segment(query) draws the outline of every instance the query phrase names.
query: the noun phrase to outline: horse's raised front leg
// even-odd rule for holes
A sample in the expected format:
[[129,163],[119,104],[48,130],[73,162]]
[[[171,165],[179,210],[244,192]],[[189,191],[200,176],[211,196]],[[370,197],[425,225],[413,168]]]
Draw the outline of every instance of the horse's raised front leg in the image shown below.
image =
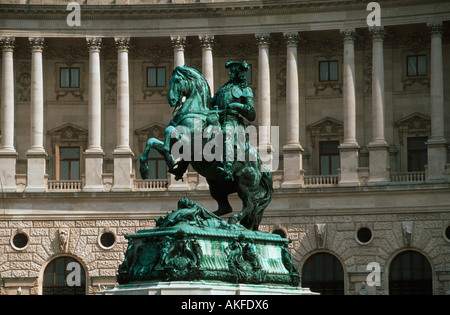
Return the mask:
[[155,138],[150,138],[147,142],[146,147],[143,153],[140,158],[140,171],[142,179],[148,179],[148,166],[147,164],[148,156],[152,148],[153,149],[154,148],[164,156],[166,156],[165,155],[162,148],[164,143],[161,141]]

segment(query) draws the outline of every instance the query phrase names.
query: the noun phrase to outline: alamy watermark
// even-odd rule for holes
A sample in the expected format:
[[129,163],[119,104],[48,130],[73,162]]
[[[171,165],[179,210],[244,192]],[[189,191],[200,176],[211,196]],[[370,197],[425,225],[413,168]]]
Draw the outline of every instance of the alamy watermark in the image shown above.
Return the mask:
[[368,2],[366,9],[368,11],[372,11],[368,15],[366,19],[367,25],[370,27],[379,26],[377,27],[381,26],[381,8],[379,3],[375,2],[370,2],[369,4]]
[[71,287],[76,286],[81,286],[81,266],[79,263],[75,262],[69,262],[66,267],[66,271],[70,271],[71,272],[67,275],[66,280],[67,285]]
[[67,4],[66,9],[67,11],[71,11],[68,15],[66,19],[66,22],[69,27],[77,26],[81,26],[81,9],[80,5],[76,2],[71,2]]
[[381,267],[379,263],[375,262],[371,262],[367,265],[366,270],[371,271],[368,275],[366,279],[366,282],[368,286],[381,286]]

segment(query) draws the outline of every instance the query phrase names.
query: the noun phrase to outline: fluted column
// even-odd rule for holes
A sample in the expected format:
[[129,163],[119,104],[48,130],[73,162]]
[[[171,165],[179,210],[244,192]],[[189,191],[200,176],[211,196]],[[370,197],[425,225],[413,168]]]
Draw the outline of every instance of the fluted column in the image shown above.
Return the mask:
[[374,185],[380,185],[388,183],[389,179],[389,148],[385,138],[384,112],[385,104],[384,73],[383,42],[385,33],[383,27],[374,27],[369,29],[372,36],[372,100],[372,125],[373,137],[368,146],[369,152],[369,179],[368,183]]
[[343,186],[355,186],[359,185],[357,170],[358,166],[358,158],[359,147],[356,138],[356,106],[355,83],[355,65],[354,42],[356,33],[352,28],[341,31],[344,43],[343,72],[343,102],[344,124],[344,142],[339,146],[340,154],[340,180],[339,184]]
[[43,88],[44,84],[43,79],[43,59],[42,57],[44,45],[44,38],[35,37],[28,40],[31,46],[32,65],[31,66],[31,81],[30,124],[30,137],[31,141],[29,150],[27,152],[27,183],[26,192],[40,192],[46,190],[46,159],[47,155],[43,146],[44,136],[44,109]]
[[134,154],[131,150],[129,143],[130,115],[129,98],[129,85],[128,54],[130,42],[130,38],[126,37],[115,38],[118,55],[117,84],[117,140],[116,147],[113,153],[114,159],[114,184],[112,188],[113,191],[130,191],[132,188],[132,179],[134,175],[132,167],[132,158]]
[[88,112],[88,127],[89,131],[88,142],[88,149],[84,152],[85,162],[85,185],[83,189],[85,191],[92,192],[103,191],[103,159],[105,154],[103,151],[101,144],[101,119],[102,115],[101,88],[100,54],[102,39],[98,37],[90,37],[86,39],[89,55],[89,83]]
[[184,36],[171,36],[171,39],[174,52],[174,68],[178,66],[184,66],[185,64],[184,51],[186,43],[186,37]]
[[13,54],[15,43],[15,37],[0,37],[0,48],[2,52],[2,67],[1,80],[2,84],[1,89],[1,132],[0,163],[0,178],[3,191],[8,192],[12,192],[16,191],[15,179],[16,171],[16,160],[18,155],[14,146],[14,90],[14,77]]
[[445,180],[445,165],[447,161],[447,144],[444,133],[444,93],[442,41],[443,23],[430,23],[428,25],[431,35],[430,77],[430,101],[431,123],[431,137],[427,140],[428,158],[427,181],[441,181]]
[[299,90],[298,67],[298,46],[299,38],[298,33],[285,33],[284,36],[287,48],[286,79],[286,142],[283,147],[284,163],[284,179],[282,185],[283,188],[301,187],[303,183],[303,177],[304,173],[302,163],[302,155],[303,149],[299,140]]
[[258,108],[257,113],[259,129],[259,141],[258,146],[260,155],[262,160],[267,166],[272,167],[272,147],[270,141],[271,111],[270,75],[269,51],[270,41],[270,34],[255,34],[259,51],[258,56]]

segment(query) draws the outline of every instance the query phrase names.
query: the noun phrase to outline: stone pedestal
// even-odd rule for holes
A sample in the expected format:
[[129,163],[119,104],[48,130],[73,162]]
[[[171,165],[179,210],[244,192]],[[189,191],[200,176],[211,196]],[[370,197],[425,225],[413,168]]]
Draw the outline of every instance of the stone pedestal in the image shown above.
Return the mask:
[[427,182],[442,182],[446,181],[446,176],[445,169],[447,161],[447,144],[445,139],[439,139],[435,140],[430,138],[426,143],[427,146],[428,156]]
[[339,185],[342,186],[359,186],[358,174],[357,172],[359,164],[359,147],[356,143],[354,144],[348,144],[344,143],[339,146],[340,156],[340,169],[341,169]]
[[117,150],[113,152],[114,160],[114,184],[111,191],[131,191],[133,186],[132,177],[133,170],[132,167],[132,161],[133,153],[129,151],[122,152]]
[[18,154],[14,151],[9,152],[0,150],[0,192],[16,192],[17,188],[16,187],[16,183],[15,179],[16,173],[16,161]]
[[182,180],[175,180],[175,176],[172,174],[168,173],[169,178],[168,189],[170,191],[187,191],[189,190],[187,178],[187,173],[184,173],[183,178]]
[[384,142],[377,143],[373,142],[368,145],[369,153],[369,176],[368,185],[386,185],[389,181],[389,146]]
[[145,283],[120,285],[108,288],[96,294],[99,295],[316,295],[319,293],[313,293],[307,288],[283,286],[284,285],[274,285],[266,284],[262,285],[244,284],[233,284],[220,282],[200,281],[178,281],[168,282],[157,281]]
[[91,192],[102,192],[103,190],[102,173],[103,175],[103,159],[105,155],[103,151],[92,151],[88,150],[84,152],[85,160],[85,185],[82,191]]
[[302,158],[303,148],[299,145],[295,146],[283,146],[284,162],[284,173],[283,182],[281,186],[283,188],[300,188],[304,182],[303,178],[304,174],[302,163]]
[[26,153],[27,159],[27,186],[24,192],[45,192],[47,189],[46,166],[46,159],[47,155],[45,151],[31,151],[31,150]]

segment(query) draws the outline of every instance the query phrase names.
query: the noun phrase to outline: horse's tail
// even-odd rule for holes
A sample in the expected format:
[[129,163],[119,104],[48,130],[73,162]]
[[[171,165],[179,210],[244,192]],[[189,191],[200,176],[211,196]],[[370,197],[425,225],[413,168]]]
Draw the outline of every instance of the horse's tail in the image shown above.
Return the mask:
[[[272,173],[269,171],[263,171],[259,185],[259,191],[263,194],[258,198],[253,199],[253,207],[252,212],[251,210],[252,215],[248,215],[241,219],[240,223],[248,229],[256,231],[257,230],[262,219],[263,213],[265,209],[271,201],[273,193],[273,182]],[[261,194],[255,194],[259,196]]]

